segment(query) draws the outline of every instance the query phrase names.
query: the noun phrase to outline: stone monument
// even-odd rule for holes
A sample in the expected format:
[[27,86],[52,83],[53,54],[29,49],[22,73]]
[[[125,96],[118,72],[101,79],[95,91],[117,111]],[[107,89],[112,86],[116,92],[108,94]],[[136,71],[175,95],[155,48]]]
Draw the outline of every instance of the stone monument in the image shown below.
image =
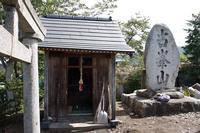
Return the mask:
[[175,85],[176,77],[177,79],[180,63],[179,56],[179,52],[172,34],[168,27],[163,24],[156,24],[151,30],[148,36],[145,47],[144,60],[145,67],[146,71],[145,73],[145,77],[146,88],[142,89],[130,94],[122,94],[122,102],[128,106],[129,110],[134,114],[138,115],[142,117],[146,116],[159,115],[165,115],[184,112],[188,112],[200,110],[200,100],[192,99],[194,98],[184,96],[184,94],[176,89]]
[[151,30],[148,37],[145,48],[144,60],[146,72],[146,85],[147,89],[151,89],[157,92],[157,91],[161,91],[162,92],[166,90],[167,91],[171,91],[175,89],[175,82],[178,75],[179,67],[180,63],[179,56],[179,52],[177,47],[173,36],[168,27],[162,24],[156,24]]

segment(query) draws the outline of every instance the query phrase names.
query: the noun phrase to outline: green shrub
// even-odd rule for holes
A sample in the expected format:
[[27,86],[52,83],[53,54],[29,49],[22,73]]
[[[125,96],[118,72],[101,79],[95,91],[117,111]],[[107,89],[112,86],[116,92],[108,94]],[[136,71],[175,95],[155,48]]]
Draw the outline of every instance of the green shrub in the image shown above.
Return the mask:
[[180,86],[191,86],[195,84],[196,83],[200,83],[200,67],[198,66],[193,65],[189,64],[185,65],[183,65],[180,70],[179,73],[179,82]]
[[135,69],[137,70],[133,70],[128,76],[125,83],[124,84],[124,93],[131,93],[135,91],[136,90],[141,89],[142,72],[142,70],[140,69]]
[[[0,121],[5,121],[6,117],[13,115],[17,113],[22,110],[22,99],[23,101],[22,95],[23,87],[21,79],[14,79],[8,82],[1,82],[0,85]],[[12,96],[10,98],[9,95],[8,96],[9,91]]]

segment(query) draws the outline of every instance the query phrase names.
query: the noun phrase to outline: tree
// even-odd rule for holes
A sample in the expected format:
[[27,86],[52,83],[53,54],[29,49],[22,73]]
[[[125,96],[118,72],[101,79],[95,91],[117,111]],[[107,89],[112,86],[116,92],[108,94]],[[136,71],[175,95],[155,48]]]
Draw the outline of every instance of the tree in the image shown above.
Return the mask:
[[184,53],[180,53],[180,62],[183,63],[183,64],[188,62],[188,58],[187,57]]
[[137,89],[140,89],[141,85],[142,72],[144,64],[143,63],[143,46],[147,38],[148,33],[150,26],[149,22],[149,18],[141,16],[140,14],[136,14],[136,16],[131,18],[131,19],[126,22],[124,22],[120,23],[123,35],[124,35],[126,43],[134,49],[135,49],[135,53],[136,52],[133,57],[130,57],[126,55],[122,55],[122,54],[117,56],[117,59],[120,59],[121,61],[117,66],[116,77],[117,75],[117,92],[120,92],[117,94],[119,98],[120,93],[123,92],[126,93],[130,93]]
[[188,59],[192,64],[199,66],[200,64],[200,51],[199,53],[200,49],[200,13],[196,15],[194,14],[192,14],[192,20],[189,20],[187,24],[189,27],[190,28],[184,30],[188,33],[188,34],[186,38],[186,40],[187,38],[186,43],[189,44],[184,47],[183,48]]
[[184,53],[186,56],[187,57],[186,60],[187,63],[181,66],[181,68],[179,72],[179,78],[182,86],[190,86],[196,83],[199,83],[200,79],[200,68],[199,70],[200,64],[200,27],[200,13],[196,15],[194,14],[192,14],[192,19],[188,21],[187,22],[188,28],[184,30],[186,31],[188,35],[187,34],[186,41],[187,45],[183,47],[184,51]]
[[128,45],[135,49],[136,53],[136,54],[143,55],[143,45],[145,42],[147,38],[149,27],[150,29],[149,18],[142,16],[141,15],[137,13],[135,17],[133,17],[129,20],[120,24],[121,26],[122,32],[125,37],[125,40]]
[[123,58],[121,59],[128,63],[125,64],[129,65],[143,67],[143,45],[144,45],[147,38],[148,32],[150,27],[149,18],[147,17],[141,16],[138,12],[137,14],[136,12],[135,17],[133,17],[129,20],[126,22],[121,22],[120,25],[122,32],[123,36],[124,35],[126,43],[135,50],[136,53],[135,53],[133,57],[131,57],[131,58],[126,55],[118,55],[118,58]]
[[75,16],[79,15],[88,16],[95,16],[99,15],[104,14],[108,15],[113,12],[113,9],[117,7],[115,3],[118,0],[102,0],[98,2],[91,7],[89,7],[84,3],[80,0],[48,0],[45,2],[42,0],[32,0],[32,2],[35,8],[39,15],[57,14],[62,15],[71,15]]

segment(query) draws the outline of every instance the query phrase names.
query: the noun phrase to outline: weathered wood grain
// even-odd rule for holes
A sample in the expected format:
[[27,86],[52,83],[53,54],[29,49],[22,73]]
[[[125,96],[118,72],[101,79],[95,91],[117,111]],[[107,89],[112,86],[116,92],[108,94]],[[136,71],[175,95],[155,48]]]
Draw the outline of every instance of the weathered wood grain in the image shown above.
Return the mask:
[[[63,52],[57,52],[49,51],[48,68],[48,112],[49,116],[53,118],[55,120],[59,120],[59,119],[68,116],[67,103],[71,101],[67,101],[68,93],[67,87],[68,88],[67,78],[71,78],[67,76],[68,69],[76,66],[69,66],[68,68],[67,61],[68,57],[71,56],[82,56],[77,53],[78,54],[71,54]],[[112,94],[114,87],[113,82],[114,81],[113,76],[114,71],[113,68],[113,58],[114,57],[109,54],[84,54],[84,56],[87,56],[92,57],[93,64],[88,68],[91,68],[93,73],[92,82],[92,97],[93,114],[95,114],[98,105],[100,100],[103,83],[104,81],[105,93],[105,109],[108,113],[108,109],[110,112],[114,110],[110,108],[114,107],[110,105],[114,97],[110,95]],[[74,98],[78,98],[75,94]],[[110,119],[111,117],[111,113],[109,113],[110,115]],[[109,90],[108,86],[110,86]],[[109,99],[110,97],[110,101],[109,103]]]

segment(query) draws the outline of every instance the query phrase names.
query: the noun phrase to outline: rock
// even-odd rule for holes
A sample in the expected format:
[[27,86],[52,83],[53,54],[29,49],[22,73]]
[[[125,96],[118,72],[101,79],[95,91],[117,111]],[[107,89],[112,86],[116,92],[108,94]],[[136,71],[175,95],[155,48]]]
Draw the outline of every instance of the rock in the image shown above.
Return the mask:
[[134,93],[127,94],[123,93],[121,98],[123,103],[128,104],[130,102],[128,100],[130,96],[135,95]]
[[168,27],[162,24],[156,24],[151,30],[148,36],[148,37],[145,48],[145,54],[144,58],[146,73],[146,85],[147,89],[151,89],[154,91],[160,91],[162,92],[164,88],[165,89],[169,90],[174,88],[175,84],[175,81],[177,77],[180,63],[179,56],[179,52],[172,34]]
[[191,87],[188,88],[189,92],[193,95],[192,96],[198,99],[200,99],[200,91],[197,90]]
[[200,84],[198,83],[195,84],[191,87],[195,89],[199,91],[200,91]]
[[120,120],[118,120],[118,124],[122,124],[123,122]]
[[158,101],[163,102],[168,102],[170,100],[170,96],[162,93],[163,94],[158,93],[154,98],[155,99]]
[[131,112],[131,113],[128,114],[131,116],[133,116],[135,114]]
[[141,90],[137,90],[136,93],[137,96],[148,98],[151,98],[156,95],[156,92],[150,89],[139,89]]
[[163,94],[171,96],[170,97],[170,99],[179,99],[184,98],[184,94],[180,92],[176,91],[174,92],[163,92]]

